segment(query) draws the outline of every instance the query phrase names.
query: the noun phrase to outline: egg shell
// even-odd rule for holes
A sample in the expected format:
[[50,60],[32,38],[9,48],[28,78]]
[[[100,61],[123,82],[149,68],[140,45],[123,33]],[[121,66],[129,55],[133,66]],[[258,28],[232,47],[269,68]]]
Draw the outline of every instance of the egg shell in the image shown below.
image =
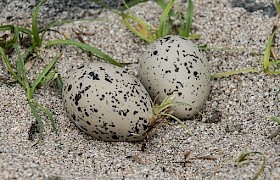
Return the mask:
[[124,69],[105,63],[93,63],[89,65],[81,67],[69,73],[69,77],[64,82],[63,99],[66,110],[71,120],[83,131],[97,139],[108,141],[141,141],[145,138],[149,123],[149,119],[153,116],[152,109],[153,103],[148,93],[142,84],[133,76],[128,74]]
[[196,45],[189,40],[179,36],[174,35],[170,35],[157,40],[149,46],[139,61],[139,77],[141,82],[146,88],[152,98],[157,98],[157,100],[161,101],[167,96],[172,95],[176,95],[176,101],[184,103],[186,105],[177,105],[171,108],[175,112],[172,114],[179,118],[184,119],[188,119],[194,116],[198,111],[202,109],[209,94],[210,90],[210,75],[208,62],[203,54]]

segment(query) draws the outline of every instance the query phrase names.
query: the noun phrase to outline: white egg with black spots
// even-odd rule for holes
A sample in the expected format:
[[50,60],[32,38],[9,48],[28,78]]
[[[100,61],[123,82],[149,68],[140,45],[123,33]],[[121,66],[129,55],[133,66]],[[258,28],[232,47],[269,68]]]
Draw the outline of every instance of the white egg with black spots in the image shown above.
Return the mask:
[[196,45],[189,40],[181,37],[180,36],[170,35],[157,40],[149,46],[143,55],[140,59],[139,75],[141,83],[145,86],[152,98],[156,98],[160,101],[164,99],[166,96],[175,95],[176,101],[184,103],[172,107],[175,116],[182,119],[187,119],[193,117],[198,111],[202,109],[209,94],[210,90],[210,74],[208,62],[203,54]]
[[105,63],[93,63],[91,64],[77,69],[69,73],[69,77],[64,81],[63,99],[66,110],[71,120],[83,131],[97,139],[108,141],[141,141],[145,138],[147,130],[149,129],[149,120],[153,117],[152,109],[153,103],[148,93],[142,84],[133,76],[128,74],[124,69]]

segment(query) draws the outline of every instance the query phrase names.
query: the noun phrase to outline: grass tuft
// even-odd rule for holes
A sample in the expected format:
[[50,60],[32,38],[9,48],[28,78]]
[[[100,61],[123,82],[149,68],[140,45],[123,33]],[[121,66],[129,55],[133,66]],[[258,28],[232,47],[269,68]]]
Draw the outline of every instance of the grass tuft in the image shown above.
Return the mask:
[[[191,34],[191,29],[193,14],[194,7],[192,1],[193,0],[188,0],[188,5],[185,13],[186,15],[182,17],[182,12],[175,12],[173,6],[176,0],[171,0],[167,3],[163,0],[155,0],[156,3],[161,7],[163,11],[160,18],[160,23],[158,27],[154,27],[144,20],[140,19],[137,15],[133,14],[130,10],[131,7],[147,0],[133,0],[127,2],[123,1],[124,5],[120,12],[110,7],[106,4],[98,0],[91,0],[100,5],[104,8],[108,9],[120,16],[121,16],[126,27],[134,34],[143,40],[150,44],[155,41],[155,40],[167,35],[174,34],[182,36],[191,39],[199,39],[201,35],[195,34]],[[174,22],[178,20],[179,22],[179,26]]]
[[[273,49],[272,48],[273,42],[274,44],[275,35],[279,27],[274,27],[272,32],[270,36],[266,45],[266,46],[262,63],[263,69],[266,74],[280,74],[280,70],[270,70],[272,66],[273,68],[275,64],[276,65],[280,63],[280,61],[273,59],[271,57]],[[270,61],[273,60],[275,61]]]
[[[36,101],[33,97],[36,92],[36,89],[49,85],[51,81],[56,81],[58,87],[61,93],[62,92],[63,84],[59,72],[55,69],[55,65],[61,56],[61,54],[57,55],[47,63],[43,69],[37,76],[33,81],[29,78],[25,68],[26,63],[29,56],[35,53],[36,57],[39,57],[38,50],[42,47],[44,34],[53,27],[62,25],[66,23],[70,23],[76,21],[92,21],[92,19],[72,20],[68,20],[57,22],[52,23],[47,25],[42,31],[39,30],[38,23],[38,15],[40,8],[47,0],[41,0],[35,7],[32,16],[32,26],[31,30],[23,27],[19,27],[15,25],[4,25],[0,26],[0,31],[4,32],[8,30],[12,37],[8,39],[6,34],[0,38],[0,54],[8,72],[10,73],[17,83],[23,87],[26,93],[27,100],[32,114],[36,120],[38,125],[39,137],[35,144],[37,144],[43,139],[44,123],[43,119],[43,115],[50,121],[52,129],[57,133],[57,129],[54,117],[52,112]],[[57,44],[73,45],[91,53],[96,56],[118,66],[123,66],[121,64],[106,54],[101,51],[86,44],[72,40],[55,40],[47,42],[47,46],[51,46]],[[14,50],[17,57],[17,61],[15,67],[11,64],[8,57],[8,53],[10,53]],[[31,43],[26,43],[24,37],[28,37]]]
[[256,154],[258,154],[262,156],[262,163],[256,174],[251,178],[254,180],[256,180],[263,172],[265,168],[266,161],[265,157],[263,153],[259,152],[255,151],[257,152],[251,152],[243,153],[239,156],[237,160],[236,159],[237,165],[239,165],[244,164],[248,162],[247,157],[248,159],[248,156]]

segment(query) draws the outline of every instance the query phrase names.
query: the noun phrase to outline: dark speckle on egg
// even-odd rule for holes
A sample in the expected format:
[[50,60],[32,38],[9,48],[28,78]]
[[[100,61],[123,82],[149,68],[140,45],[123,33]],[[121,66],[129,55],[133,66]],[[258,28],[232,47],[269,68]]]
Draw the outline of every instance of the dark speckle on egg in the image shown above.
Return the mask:
[[75,95],[75,105],[78,105],[78,103],[81,98],[81,93],[79,93]]
[[89,75],[92,79],[93,80],[100,80],[98,74],[94,73],[95,72],[90,72]]
[[72,89],[72,85],[69,85],[67,89],[68,91],[68,92]]

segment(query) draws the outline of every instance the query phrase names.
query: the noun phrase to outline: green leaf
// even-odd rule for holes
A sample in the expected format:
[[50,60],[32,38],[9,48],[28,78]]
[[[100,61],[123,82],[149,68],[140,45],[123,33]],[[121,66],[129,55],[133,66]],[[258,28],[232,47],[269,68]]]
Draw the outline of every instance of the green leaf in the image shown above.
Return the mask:
[[37,102],[33,101],[33,106],[34,104],[35,108],[37,108],[44,112],[47,116],[51,123],[51,125],[53,129],[55,132],[56,134],[57,132],[56,124],[53,117],[53,113],[51,112],[43,106]]
[[38,13],[40,8],[42,4],[46,2],[46,0],[41,0],[36,6],[33,12],[32,17],[32,30],[34,37],[34,41],[35,39],[36,46],[41,47],[42,45],[42,41],[39,35],[38,20]]
[[199,34],[189,34],[187,38],[190,39],[191,39],[195,40],[200,39],[201,35]]
[[172,32],[173,25],[172,21],[169,19],[168,19],[165,26],[163,31],[163,35],[168,35],[172,33],[171,30]]
[[34,146],[40,142],[43,138],[43,130],[44,128],[42,119],[36,109],[35,106],[34,106],[32,101],[29,101],[29,105],[31,110],[32,115],[33,115],[38,123],[39,129],[39,137],[36,143],[32,145]]
[[13,47],[13,43],[14,44],[17,42],[18,38],[19,37],[15,34],[19,32],[17,31],[16,33],[15,30],[16,32],[15,27],[17,26],[9,25],[2,25],[4,26],[0,26],[0,31],[11,31],[11,33],[14,33],[13,38],[7,41],[5,40],[1,40],[0,38],[0,46],[4,48],[5,49],[9,49]]
[[265,73],[270,74],[280,74],[280,71],[270,71],[270,64],[271,66],[270,62],[271,48],[275,37],[276,31],[277,31],[279,27],[275,28],[272,32],[266,45],[265,51],[262,63],[263,69]]
[[[163,0],[153,0],[164,10],[168,4]],[[169,14],[171,15],[169,16],[174,16],[175,14],[173,10],[174,9],[171,9]]]
[[19,61],[18,59],[16,70],[17,68],[17,75],[21,80],[25,82],[26,81],[25,76],[25,61],[22,56],[19,49],[18,45],[15,44],[14,47],[18,56]]
[[193,7],[194,9],[193,5],[192,0],[188,0],[188,4],[186,16],[185,18],[186,20],[184,29],[183,34],[179,34],[184,37],[188,37],[190,34],[191,27],[192,23],[193,13]]
[[37,88],[40,88],[47,85],[52,81],[56,79],[58,77],[58,73],[57,70],[53,69],[49,71],[44,77],[38,85]]
[[13,31],[14,29],[14,25],[4,25],[0,26],[0,31]]
[[89,45],[85,44],[84,43],[72,40],[52,40],[54,41],[49,41],[46,46],[47,47],[55,45],[72,45],[80,48],[91,53],[96,56],[111,63],[112,64],[117,66],[122,67],[123,65],[112,58],[108,55],[93,47]]
[[30,86],[29,83],[25,70],[25,57],[20,53],[19,46],[16,44],[14,44],[14,48],[18,57],[17,70],[17,77],[21,80],[22,84],[22,86],[26,89],[24,90],[29,91]]
[[12,67],[2,47],[0,47],[0,53],[4,62],[5,65],[7,69],[13,77],[14,79],[18,81],[20,85],[24,86],[23,82],[22,81],[17,75],[17,74]]
[[145,2],[149,0],[128,0],[128,2],[126,2],[123,0],[123,1],[125,5],[120,9],[123,11],[127,9],[132,7],[133,6],[137,5],[139,3]]
[[279,0],[273,0],[274,5],[276,9],[278,15],[280,15],[280,7]]
[[252,179],[255,180],[262,174],[260,173],[263,173],[265,166],[266,162],[264,154],[260,152],[249,152],[247,153],[242,153],[238,158],[236,161],[239,166],[242,163],[246,162],[247,160],[246,158],[251,155],[254,154],[260,154],[262,157],[262,162],[261,166],[257,172],[255,176],[254,175]]
[[193,136],[193,133],[192,132],[187,125],[178,118],[175,116],[171,114],[163,114],[167,116],[168,116],[178,122],[181,126],[181,128],[182,126],[184,130],[185,128],[185,132],[186,131],[188,135]]
[[55,64],[57,61],[61,56],[60,54],[59,56],[55,56],[44,68],[42,72],[38,75],[32,85],[31,90],[31,94],[33,94],[36,88],[41,82],[43,78],[47,75],[50,70]]
[[[13,47],[15,50],[18,57],[18,61],[16,67],[17,71],[17,75],[24,83],[24,88],[27,88],[28,84],[29,86],[25,71],[25,60],[26,56],[22,56],[20,51],[19,49],[19,45],[14,43],[13,46]],[[16,39],[19,39],[19,30],[15,25],[14,29],[15,33],[14,37],[16,37]]]
[[60,91],[61,93],[63,90],[63,82],[61,78],[61,76],[59,73],[58,76],[56,79],[56,83],[58,87],[58,88]]
[[280,119],[275,116],[271,116],[271,118],[270,116],[271,120],[279,124],[277,125],[280,125]]
[[175,0],[170,0],[168,4],[165,8],[161,17],[159,28],[156,32],[156,37],[159,38],[163,37],[164,36],[168,34],[164,34],[164,30],[167,18],[168,18],[168,15],[170,11],[171,10]]
[[25,28],[19,27],[17,27],[19,31],[28,35],[31,37],[33,37],[33,32],[30,30]]

